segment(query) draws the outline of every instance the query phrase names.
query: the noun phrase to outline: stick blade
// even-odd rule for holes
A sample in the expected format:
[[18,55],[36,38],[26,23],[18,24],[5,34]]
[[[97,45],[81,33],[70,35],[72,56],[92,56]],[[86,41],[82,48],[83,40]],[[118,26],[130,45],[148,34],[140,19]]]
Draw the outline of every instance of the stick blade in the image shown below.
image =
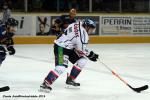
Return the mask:
[[144,85],[144,86],[137,88],[132,88],[135,92],[140,93],[140,92],[145,90],[148,89],[148,85]]
[[10,90],[10,87],[9,86],[5,86],[0,88],[0,92],[2,92]]

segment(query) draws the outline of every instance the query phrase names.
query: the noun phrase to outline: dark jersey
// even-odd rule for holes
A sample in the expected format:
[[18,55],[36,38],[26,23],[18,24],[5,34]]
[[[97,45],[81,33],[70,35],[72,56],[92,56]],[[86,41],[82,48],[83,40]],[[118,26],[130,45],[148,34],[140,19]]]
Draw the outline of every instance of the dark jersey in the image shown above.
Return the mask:
[[6,56],[6,52],[9,52],[9,55],[11,55],[15,54],[15,49],[13,47],[13,43],[14,45],[13,41],[12,36],[13,38],[14,33],[8,33],[6,30],[5,26],[3,25],[1,26],[0,27],[0,63],[1,65],[4,60],[5,60]]
[[54,34],[58,36],[64,32],[64,31],[68,26],[69,25],[77,21],[76,20],[75,18],[71,19],[69,15],[63,15],[59,17],[55,20],[55,22],[57,25],[58,26],[53,25],[51,29],[52,34]]
[[68,25],[73,23],[76,22],[75,18],[73,19],[71,19],[69,15],[63,15],[61,16],[54,21],[59,24],[60,22],[60,28],[65,29],[69,26]]
[[4,25],[0,26],[0,46],[5,45],[6,46],[13,45],[14,44],[12,38],[14,34],[15,33],[7,33]]

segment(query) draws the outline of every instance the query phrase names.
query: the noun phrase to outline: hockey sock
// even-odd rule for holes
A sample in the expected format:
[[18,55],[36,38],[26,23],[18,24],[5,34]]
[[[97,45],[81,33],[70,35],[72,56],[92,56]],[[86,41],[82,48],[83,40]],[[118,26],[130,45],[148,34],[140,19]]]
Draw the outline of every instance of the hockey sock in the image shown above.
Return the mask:
[[81,70],[82,69],[76,66],[73,66],[72,70],[71,71],[70,76],[72,79],[76,79],[76,77],[80,74]]
[[50,72],[47,76],[44,81],[46,82],[46,84],[50,85],[57,79],[59,75],[54,71],[50,71]]

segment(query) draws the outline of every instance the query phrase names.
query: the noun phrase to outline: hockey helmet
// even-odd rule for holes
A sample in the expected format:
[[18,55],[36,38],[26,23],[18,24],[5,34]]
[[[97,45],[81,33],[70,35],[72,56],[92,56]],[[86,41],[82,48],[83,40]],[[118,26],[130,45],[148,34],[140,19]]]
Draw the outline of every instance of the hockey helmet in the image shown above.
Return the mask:
[[93,20],[89,19],[84,19],[83,22],[83,26],[87,26],[92,28],[96,28],[96,24]]
[[13,18],[9,18],[6,23],[6,25],[13,26],[17,26],[18,25],[18,21]]

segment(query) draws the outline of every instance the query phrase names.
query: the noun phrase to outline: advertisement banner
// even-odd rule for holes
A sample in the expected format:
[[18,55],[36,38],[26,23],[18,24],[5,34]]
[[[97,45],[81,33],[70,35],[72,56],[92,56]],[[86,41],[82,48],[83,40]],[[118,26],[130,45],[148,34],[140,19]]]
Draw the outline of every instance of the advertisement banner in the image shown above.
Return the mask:
[[129,16],[125,17],[117,16],[109,17],[111,16],[102,16],[101,19],[101,32],[100,30],[101,35],[150,35],[150,17],[148,16]]
[[51,19],[51,17],[49,16],[36,16],[36,35],[39,36],[45,36],[50,35]]
[[18,20],[19,23],[17,28],[17,32],[14,34],[19,35],[35,35],[36,29],[35,31],[36,28],[35,27],[36,23],[35,18],[34,16],[12,16],[17,20]]
[[[106,16],[77,16],[76,19],[78,20],[82,20],[88,18],[93,19],[96,23],[96,29],[94,33],[90,34],[91,35],[150,35],[150,17],[148,16],[131,16],[133,15],[125,16],[120,16],[118,15],[114,16],[110,16],[104,15]],[[18,31],[17,29],[16,35],[25,35],[38,36],[45,35],[43,36],[50,35],[56,35],[51,33],[50,29],[52,24],[54,24],[54,20],[60,16],[34,16],[32,15],[28,16],[24,15],[19,15],[17,16],[12,16],[19,22],[18,27]]]
[[132,18],[130,17],[102,17],[101,20],[101,35],[124,35],[131,34],[132,30]]
[[140,16],[142,17],[133,17],[133,34],[150,34],[150,17],[146,17],[142,16],[144,17]]

